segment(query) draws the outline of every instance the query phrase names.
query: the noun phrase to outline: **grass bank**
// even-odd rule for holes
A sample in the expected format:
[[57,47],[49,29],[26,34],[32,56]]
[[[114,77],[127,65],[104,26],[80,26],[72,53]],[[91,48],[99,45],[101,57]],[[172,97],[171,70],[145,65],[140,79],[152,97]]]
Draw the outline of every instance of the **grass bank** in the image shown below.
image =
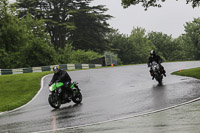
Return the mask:
[[199,79],[200,79],[200,67],[197,68],[187,69],[179,71],[174,72],[171,74],[176,75],[184,76],[193,77]]
[[46,75],[51,73],[53,72],[38,72],[34,73],[17,74],[9,75],[1,75],[0,78],[0,112],[8,111],[14,109],[23,105],[30,101],[36,94],[40,88],[41,78]]

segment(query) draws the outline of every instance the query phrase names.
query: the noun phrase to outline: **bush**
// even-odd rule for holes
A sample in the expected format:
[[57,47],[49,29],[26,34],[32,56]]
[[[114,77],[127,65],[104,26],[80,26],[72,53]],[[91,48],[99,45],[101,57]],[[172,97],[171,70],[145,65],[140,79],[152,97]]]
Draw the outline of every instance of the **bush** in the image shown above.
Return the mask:
[[89,64],[91,60],[101,57],[102,55],[99,54],[95,52],[90,50],[86,51],[82,50],[78,49],[80,50],[76,50],[70,45],[72,44],[67,44],[63,52],[61,51],[63,50],[59,50],[59,54],[61,54],[60,57],[60,63],[65,63],[63,64],[71,63],[75,64],[74,63],[80,64],[87,63]]

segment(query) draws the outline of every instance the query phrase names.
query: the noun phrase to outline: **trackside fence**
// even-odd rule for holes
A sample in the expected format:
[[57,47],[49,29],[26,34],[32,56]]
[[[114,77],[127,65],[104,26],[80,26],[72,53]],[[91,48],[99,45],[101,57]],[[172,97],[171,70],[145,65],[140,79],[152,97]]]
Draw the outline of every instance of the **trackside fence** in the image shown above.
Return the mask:
[[[34,67],[25,68],[11,69],[0,69],[0,75],[15,74],[29,73],[36,72],[52,71],[54,71],[51,69],[55,66],[58,66],[56,65],[52,65],[48,66]],[[59,67],[60,65],[60,69],[67,70],[83,69],[96,68],[102,67],[102,65],[100,64],[60,64]]]

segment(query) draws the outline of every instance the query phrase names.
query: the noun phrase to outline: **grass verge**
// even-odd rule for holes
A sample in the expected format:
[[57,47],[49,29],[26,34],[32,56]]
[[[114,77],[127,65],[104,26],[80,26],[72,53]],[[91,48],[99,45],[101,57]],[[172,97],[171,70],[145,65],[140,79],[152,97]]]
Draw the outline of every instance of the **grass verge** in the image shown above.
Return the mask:
[[184,76],[193,77],[199,79],[200,79],[200,67],[197,68],[187,69],[179,71],[174,72],[171,74],[176,75]]
[[23,105],[30,101],[36,94],[40,88],[41,78],[46,75],[51,73],[53,72],[37,72],[33,73],[16,74],[10,75],[1,75],[0,78],[0,112],[8,111],[14,109]]
[[[0,112],[9,111],[19,107],[25,104],[31,100],[37,93],[39,90],[41,86],[40,85],[41,81],[40,83],[42,77],[53,72],[48,71],[50,72],[40,72],[30,73],[18,74],[4,75],[0,75]],[[86,70],[88,69],[78,69],[74,70],[67,70],[69,71],[73,71]],[[96,69],[98,68],[93,68]]]

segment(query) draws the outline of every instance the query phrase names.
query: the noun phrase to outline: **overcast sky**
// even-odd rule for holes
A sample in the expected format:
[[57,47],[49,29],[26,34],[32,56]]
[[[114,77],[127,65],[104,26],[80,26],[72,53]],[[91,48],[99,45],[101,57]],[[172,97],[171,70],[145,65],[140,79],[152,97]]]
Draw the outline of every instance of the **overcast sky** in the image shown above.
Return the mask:
[[133,27],[140,27],[144,28],[148,32],[154,31],[158,32],[162,32],[169,35],[172,35],[173,38],[177,38],[179,36],[183,33],[184,33],[184,26],[187,22],[191,22],[196,18],[200,17],[200,7],[196,8],[192,8],[191,4],[186,4],[186,0],[178,0],[180,1],[172,0],[166,0],[166,2],[162,3],[162,8],[151,7],[146,11],[144,11],[144,8],[140,5],[135,6],[133,5],[126,9],[124,9],[121,5],[121,0],[94,0],[91,5],[106,5],[106,7],[110,10],[106,13],[111,15],[115,17],[108,21],[112,28],[119,29],[120,34],[121,33],[130,35],[131,31],[132,31]]

